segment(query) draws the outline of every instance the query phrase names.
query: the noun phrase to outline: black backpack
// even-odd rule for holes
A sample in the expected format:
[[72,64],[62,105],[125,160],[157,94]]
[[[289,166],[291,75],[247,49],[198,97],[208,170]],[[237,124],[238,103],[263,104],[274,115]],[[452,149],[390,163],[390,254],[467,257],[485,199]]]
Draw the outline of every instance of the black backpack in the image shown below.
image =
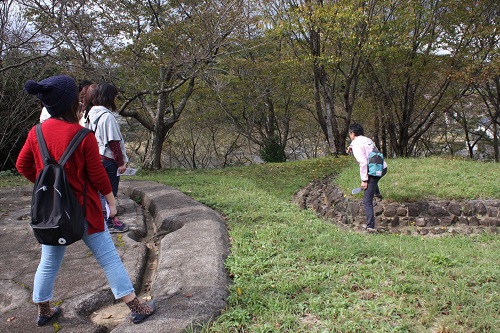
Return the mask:
[[34,185],[32,197],[31,212],[31,226],[35,236],[39,243],[47,245],[69,245],[81,239],[84,232],[86,193],[86,182],[84,186],[84,207],[82,208],[75,196],[66,177],[64,169],[65,164],[83,139],[91,131],[85,128],[79,130],[68,146],[58,162],[53,159],[48,151],[41,129],[41,124],[36,126],[36,133],[40,151],[44,163],[44,167],[38,175]]

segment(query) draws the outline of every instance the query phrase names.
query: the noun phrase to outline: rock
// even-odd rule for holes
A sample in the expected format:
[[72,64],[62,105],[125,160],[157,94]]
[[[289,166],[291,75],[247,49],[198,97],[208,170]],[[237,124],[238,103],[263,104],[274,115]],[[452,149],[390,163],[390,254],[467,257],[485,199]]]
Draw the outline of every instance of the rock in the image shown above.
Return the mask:
[[[491,227],[487,230],[492,233],[491,228],[500,226],[500,200],[438,201],[424,201],[400,203],[383,200],[374,202],[374,213],[376,217],[376,224],[381,227],[386,228],[392,233],[400,234],[413,225],[426,230],[417,233],[436,234],[447,233],[451,234],[464,233],[474,233],[474,228],[466,228],[466,226],[477,227],[485,232],[485,227]],[[356,226],[366,224],[362,202],[359,197],[353,197],[344,193],[336,186],[331,178],[327,177],[321,180],[312,182],[302,190],[298,191],[294,199],[301,207],[305,206],[314,208],[319,216],[323,215],[334,222],[344,225],[349,224]],[[440,227],[432,230],[428,227]]]

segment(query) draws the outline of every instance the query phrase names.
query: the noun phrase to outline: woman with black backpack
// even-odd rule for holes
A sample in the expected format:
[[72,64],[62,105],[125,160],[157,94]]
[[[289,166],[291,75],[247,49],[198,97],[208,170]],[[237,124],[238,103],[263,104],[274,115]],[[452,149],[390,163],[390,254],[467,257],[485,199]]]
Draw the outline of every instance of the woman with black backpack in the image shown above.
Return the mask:
[[[65,172],[71,187],[79,203],[83,206],[84,187],[86,187],[85,214],[86,220],[83,240],[103,269],[115,298],[123,300],[131,310],[130,320],[134,323],[140,323],[155,312],[155,302],[141,303],[136,296],[133,285],[117,251],[105,224],[98,193],[103,193],[110,207],[110,216],[115,216],[117,212],[115,199],[108,176],[102,164],[95,135],[89,132],[65,165]],[[75,135],[81,128],[78,115],[79,110],[78,87],[73,79],[64,75],[59,75],[37,82],[31,80],[26,82],[25,88],[28,93],[35,95],[41,100],[51,117],[43,122],[42,127],[43,136],[51,156],[57,161]],[[38,307],[37,325],[41,326],[50,322],[60,314],[60,307],[50,307],[56,277],[64,257],[66,246],[42,245],[41,259],[35,275],[33,291],[33,301]],[[38,146],[35,129],[32,127],[16,162],[16,167],[21,174],[33,182],[44,166]]]

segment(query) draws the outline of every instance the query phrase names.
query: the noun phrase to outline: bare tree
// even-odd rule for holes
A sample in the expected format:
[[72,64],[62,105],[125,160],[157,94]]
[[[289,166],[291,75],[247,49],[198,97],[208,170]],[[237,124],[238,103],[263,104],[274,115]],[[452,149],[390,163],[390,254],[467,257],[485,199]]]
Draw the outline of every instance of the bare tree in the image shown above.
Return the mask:
[[493,142],[494,160],[499,163],[500,159],[500,75],[500,61],[499,57],[500,47],[500,39],[499,20],[498,15],[500,11],[499,6],[497,2],[491,2],[488,6],[484,6],[482,18],[479,33],[474,34],[472,38],[470,58],[473,64],[471,67],[472,72],[468,79],[474,89],[481,97],[486,110],[486,114],[490,135]]
[[481,97],[486,108],[488,121],[485,125],[486,129],[490,134],[491,139],[493,143],[494,160],[499,163],[500,159],[500,144],[499,140],[500,132],[500,75],[497,74],[482,84],[474,84],[475,89]]
[[99,79],[101,75],[98,71],[102,58],[103,46],[110,42],[110,39],[101,25],[98,10],[98,1],[76,0],[19,0],[25,17],[44,38],[42,45],[56,50],[54,59],[57,63],[61,72],[65,71],[72,77]]
[[19,151],[23,143],[27,132],[37,120],[41,107],[23,91],[23,86],[26,80],[38,78],[51,68],[49,57],[52,47],[41,47],[39,32],[32,27],[22,17],[15,1],[1,1],[0,6],[0,116],[2,120],[0,124],[0,170],[13,169]]

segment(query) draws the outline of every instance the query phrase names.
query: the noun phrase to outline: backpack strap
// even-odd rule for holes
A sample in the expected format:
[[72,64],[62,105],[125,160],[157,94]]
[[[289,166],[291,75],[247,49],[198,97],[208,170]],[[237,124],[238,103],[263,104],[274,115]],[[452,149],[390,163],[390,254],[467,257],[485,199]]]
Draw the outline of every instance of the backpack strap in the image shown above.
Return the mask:
[[59,160],[58,163],[63,167],[68,160],[76,149],[87,134],[91,132],[90,130],[85,128],[81,128],[73,138],[63,154]]
[[379,153],[379,151],[374,142],[372,141],[374,140],[369,140],[371,141],[370,144],[371,148],[372,146],[372,151],[376,153]]
[[[84,138],[86,138],[84,137],[92,131],[86,128],[81,128],[73,138],[58,162],[62,168],[65,164],[79,145]],[[83,196],[84,202],[82,208],[83,215],[85,218],[86,214],[86,179],[85,177],[84,186]]]
[[[76,149],[87,134],[92,131],[86,128],[81,128],[73,138],[61,157],[58,163],[62,168],[64,165],[71,156]],[[56,162],[51,156],[47,148],[43,135],[41,128],[42,124],[38,124],[36,127],[36,134],[39,145],[40,150],[45,167],[46,166],[51,163]],[[84,201],[83,208],[83,212],[84,218],[86,215],[86,180],[85,178],[83,195]]]
[[[98,118],[92,123],[95,130],[93,130],[94,134],[97,130],[97,126],[99,122],[101,117],[107,113],[107,111],[104,111],[104,112],[100,114]],[[89,120],[89,129],[91,124],[90,122],[90,118]]]
[[42,124],[38,124],[36,127],[36,134],[40,152],[41,154],[44,165],[46,166],[52,162],[54,161],[47,148],[43,135],[41,128]]

